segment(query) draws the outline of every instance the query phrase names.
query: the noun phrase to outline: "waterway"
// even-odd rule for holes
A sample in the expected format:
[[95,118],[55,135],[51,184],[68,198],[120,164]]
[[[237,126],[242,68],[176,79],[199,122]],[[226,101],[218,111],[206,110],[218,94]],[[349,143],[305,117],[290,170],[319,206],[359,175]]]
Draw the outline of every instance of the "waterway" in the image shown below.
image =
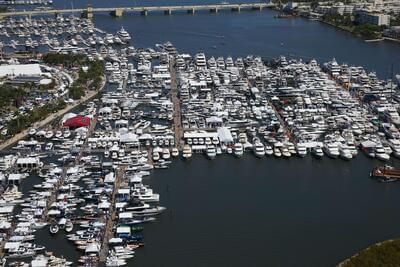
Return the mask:
[[[391,76],[392,68],[394,73],[400,73],[400,44],[387,41],[381,42],[367,43],[362,39],[328,25],[302,18],[290,19],[275,19],[276,12],[268,9],[262,11],[246,11],[238,12],[225,11],[215,15],[205,11],[192,15],[183,12],[170,16],[166,16],[162,13],[153,13],[145,17],[137,14],[127,13],[121,18],[116,19],[107,14],[96,14],[94,20],[97,26],[105,30],[115,32],[122,26],[133,35],[133,44],[137,47],[150,47],[157,43],[162,43],[169,40],[182,52],[196,53],[203,50],[207,56],[225,56],[230,55],[234,57],[252,54],[270,58],[282,55],[306,59],[315,58],[321,62],[325,62],[335,58],[340,62],[352,65],[362,65],[370,71],[375,71],[382,78],[387,78]],[[55,8],[86,7],[89,2],[93,7],[126,6],[184,5],[218,3],[218,1],[208,0],[204,1],[196,0],[163,1],[159,0],[146,1],[142,0],[133,1],[123,0],[108,1],[104,0],[95,1],[71,1],[55,0],[54,4]],[[236,0],[231,2],[255,2],[252,0]]]
[[[400,235],[400,214],[398,210],[400,183],[382,184],[368,178],[371,168],[380,163],[368,159],[361,155],[349,162],[325,159],[318,161],[308,157],[304,159],[294,158],[287,160],[271,158],[260,160],[249,154],[241,159],[236,159],[230,156],[221,156],[212,162],[198,155],[189,162],[175,160],[169,170],[156,170],[146,181],[156,191],[161,194],[161,204],[169,209],[153,224],[147,225],[144,232],[146,246],[138,250],[133,261],[136,266],[331,266],[372,243]],[[388,42],[368,43],[347,33],[326,25],[303,19],[274,19],[271,9],[260,12],[251,11],[238,13],[225,12],[220,14],[198,13],[194,15],[182,14],[167,16],[157,14],[144,17],[130,14],[116,20],[106,14],[95,15],[96,26],[107,31],[116,32],[122,25],[133,35],[133,45],[137,47],[149,47],[169,40],[182,52],[196,53],[201,50],[208,56],[244,56],[250,54],[272,57],[281,55],[326,61],[334,57],[340,62],[345,62],[351,65],[362,65],[372,71],[376,71],[381,78],[390,77],[392,65],[395,73],[400,71],[400,44]],[[65,256],[76,257],[76,253],[66,242],[46,237],[41,243],[49,245],[56,251],[62,251]],[[142,5],[145,1],[110,1],[101,0],[91,3],[96,6],[125,5]],[[146,1],[145,5],[207,3],[211,1],[190,1],[186,0],[169,2],[155,0]],[[55,7],[86,6],[87,1],[68,2],[56,0]]]

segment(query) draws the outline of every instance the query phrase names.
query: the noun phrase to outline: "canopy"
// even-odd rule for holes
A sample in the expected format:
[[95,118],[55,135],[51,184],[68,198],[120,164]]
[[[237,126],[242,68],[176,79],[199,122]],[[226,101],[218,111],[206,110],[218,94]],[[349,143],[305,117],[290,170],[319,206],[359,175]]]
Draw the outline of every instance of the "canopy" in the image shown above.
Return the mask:
[[72,128],[86,127],[90,125],[90,123],[91,119],[87,117],[80,115],[78,115],[76,116],[66,120],[63,124],[63,126],[69,127]]

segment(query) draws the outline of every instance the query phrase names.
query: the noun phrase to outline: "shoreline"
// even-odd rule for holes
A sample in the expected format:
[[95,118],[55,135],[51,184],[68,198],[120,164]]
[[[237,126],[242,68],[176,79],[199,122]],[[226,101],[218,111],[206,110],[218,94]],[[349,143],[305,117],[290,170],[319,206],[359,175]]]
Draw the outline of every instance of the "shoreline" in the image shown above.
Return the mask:
[[397,239],[389,239],[387,240],[382,241],[375,243],[374,243],[363,249],[359,251],[355,254],[337,264],[336,267],[345,267],[347,263],[348,263],[353,259],[359,256],[360,256],[361,253],[371,250],[372,247],[376,246],[380,247],[379,246],[394,242]]
[[[38,122],[36,122],[32,125],[36,128],[40,128],[43,127],[49,123],[64,115],[73,109],[86,102],[93,98],[101,92],[104,88],[106,84],[106,79],[107,78],[103,77],[103,83],[100,88],[99,90],[93,91],[92,91],[87,94],[81,99],[77,100],[76,102],[71,105],[69,105],[63,109],[54,114],[52,114],[43,120]],[[28,136],[29,130],[29,128],[28,128],[17,134],[11,138],[0,144],[0,151],[5,149],[11,145]]]

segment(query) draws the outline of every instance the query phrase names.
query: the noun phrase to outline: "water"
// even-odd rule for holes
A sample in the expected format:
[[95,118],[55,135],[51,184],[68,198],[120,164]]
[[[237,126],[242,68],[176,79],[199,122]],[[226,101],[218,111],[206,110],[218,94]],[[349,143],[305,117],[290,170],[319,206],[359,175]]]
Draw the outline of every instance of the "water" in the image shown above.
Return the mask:
[[160,217],[156,223],[146,226],[144,233],[146,246],[138,251],[133,262],[139,266],[331,266],[372,243],[399,235],[400,214],[397,212],[400,199],[398,192],[400,184],[382,184],[368,178],[372,166],[380,163],[368,159],[361,155],[350,162],[325,158],[321,161],[308,157],[303,159],[293,158],[288,160],[269,158],[260,160],[251,155],[238,159],[228,155],[210,161],[199,154],[188,163],[177,159],[168,171],[156,171],[147,181],[153,189],[161,194],[162,204],[168,207],[168,211]]
[[[364,66],[370,71],[375,71],[382,78],[390,78],[392,65],[395,74],[400,72],[400,44],[387,41],[383,42],[367,43],[349,33],[337,29],[331,26],[301,18],[291,19],[274,19],[275,12],[269,9],[260,12],[256,11],[243,11],[239,13],[227,11],[223,11],[218,14],[211,14],[205,11],[192,15],[183,13],[166,16],[161,13],[153,13],[145,17],[135,14],[126,14],[121,18],[116,19],[107,14],[95,14],[94,21],[97,26],[107,31],[116,32],[122,26],[130,32],[133,37],[133,44],[137,47],[147,47],[170,40],[182,52],[196,53],[201,50],[205,52],[207,56],[245,56],[251,54],[267,57],[275,57],[282,55],[293,57],[300,57],[306,60],[313,58],[325,63],[335,57],[339,62]],[[96,7],[119,6],[141,6],[201,4],[218,3],[219,1],[182,0],[165,2],[160,0],[146,1],[134,1],[122,0],[110,1],[103,0],[89,3]],[[77,7],[86,7],[89,1],[75,1],[69,2],[56,0],[54,6],[60,8]],[[251,0],[242,1],[238,0],[229,2],[255,2]]]
[[[361,155],[349,162],[325,159],[318,161],[308,157],[304,159],[293,158],[288,160],[271,158],[259,160],[249,154],[240,160],[226,155],[210,161],[199,155],[187,163],[176,159],[169,170],[156,170],[146,181],[157,192],[161,194],[161,204],[169,209],[153,224],[147,225],[144,231],[146,246],[138,250],[132,264],[139,266],[331,266],[372,243],[400,235],[398,206],[400,202],[399,183],[382,184],[368,178],[370,170],[380,162],[370,160]],[[303,19],[274,19],[271,9],[260,12],[250,12],[216,14],[200,13],[193,15],[181,14],[168,16],[157,14],[144,17],[132,14],[116,19],[105,14],[95,15],[95,26],[114,33],[122,26],[130,32],[133,37],[135,47],[147,47],[170,40],[182,52],[195,53],[201,49],[209,56],[244,56],[250,54],[272,57],[282,55],[327,61],[334,57],[339,61],[354,65],[362,65],[371,71],[376,71],[381,78],[389,77],[392,64],[395,73],[400,71],[400,44],[388,42],[369,43],[332,27]],[[136,1],[101,1],[91,2],[96,6],[111,6],[206,3],[210,1]],[[38,240],[70,258],[75,258],[78,254],[68,242],[59,242],[65,237],[47,238]],[[57,0],[54,6],[64,8],[86,6],[87,1],[68,2]]]

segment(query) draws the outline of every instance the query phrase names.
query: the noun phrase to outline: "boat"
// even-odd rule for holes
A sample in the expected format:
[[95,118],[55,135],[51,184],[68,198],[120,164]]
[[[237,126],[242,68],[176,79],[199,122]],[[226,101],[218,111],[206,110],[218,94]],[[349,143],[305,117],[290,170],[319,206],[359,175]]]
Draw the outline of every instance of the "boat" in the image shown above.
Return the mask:
[[207,145],[206,154],[209,159],[213,159],[217,156],[217,152],[215,146],[213,145],[209,145],[208,147]]
[[318,159],[322,159],[322,158],[324,154],[322,148],[320,146],[316,146],[312,148],[311,153],[314,157]]
[[379,166],[373,169],[370,175],[371,177],[376,179],[382,182],[388,182],[399,181],[400,179],[400,169],[398,169],[388,165],[384,165],[386,166]]
[[297,145],[297,155],[302,158],[306,156],[307,154],[307,149],[305,145],[301,143],[300,143],[298,144]]
[[375,147],[375,157],[380,160],[383,161],[388,161],[390,159],[390,155],[387,154],[384,149],[382,145],[381,144],[377,144]]
[[50,225],[49,229],[50,233],[54,235],[54,234],[58,233],[59,229],[59,226],[57,224],[54,224]]
[[192,150],[190,146],[191,145],[184,145],[183,151],[182,153],[182,157],[187,160],[188,158],[189,160],[192,156]]
[[265,149],[263,144],[258,140],[257,139],[254,143],[253,148],[253,152],[255,155],[255,156],[260,158],[264,156],[265,156]]
[[235,143],[235,144],[233,148],[233,152],[236,157],[240,157],[243,156],[244,152],[243,151],[243,147],[242,143]]
[[173,149],[172,147],[172,151],[171,155],[174,157],[178,157],[179,155],[179,150],[178,149],[174,147]]
[[122,27],[117,33],[118,37],[124,42],[129,42],[131,39],[131,37],[129,33]]
[[65,231],[68,233],[72,232],[73,228],[73,223],[69,220],[68,220],[65,225]]
[[326,155],[331,158],[338,158],[338,157],[340,154],[339,149],[337,144],[332,142],[328,142],[326,143],[325,143],[323,148]]

